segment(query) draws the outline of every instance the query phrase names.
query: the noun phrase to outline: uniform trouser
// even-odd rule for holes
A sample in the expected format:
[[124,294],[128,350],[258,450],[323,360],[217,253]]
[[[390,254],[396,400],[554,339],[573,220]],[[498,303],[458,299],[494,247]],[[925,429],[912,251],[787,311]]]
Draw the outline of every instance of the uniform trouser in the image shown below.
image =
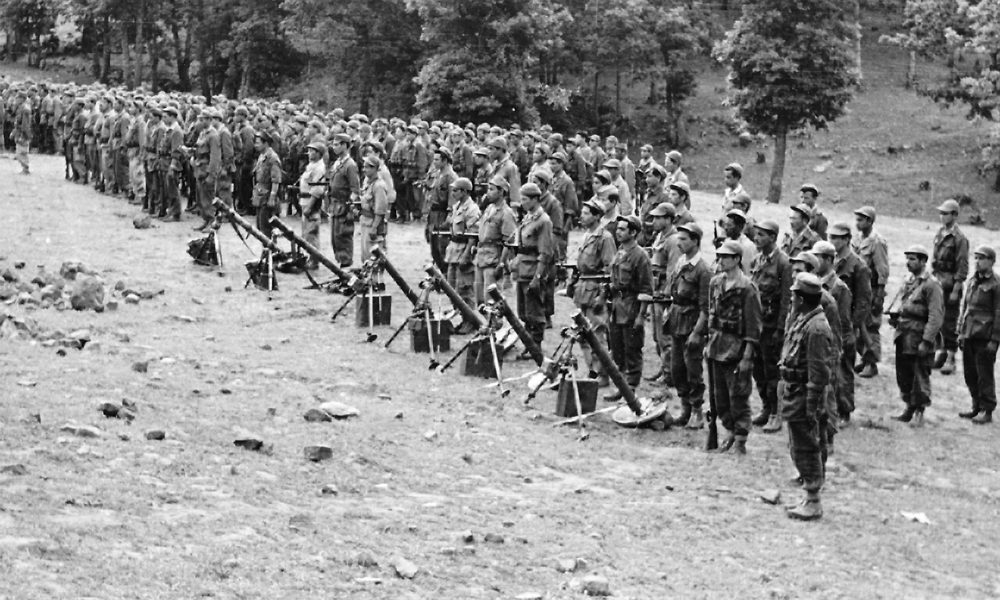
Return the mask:
[[880,362],[881,358],[881,343],[880,328],[882,323],[883,307],[885,295],[884,287],[880,286],[873,286],[873,292],[870,317],[868,321],[865,325],[870,341],[869,345],[863,345],[859,339],[857,351],[860,354],[862,363],[869,363],[874,364]]
[[853,367],[855,352],[855,346],[854,342],[843,344],[840,359],[837,364],[836,375],[837,380],[836,393],[837,414],[841,417],[849,416],[855,409],[855,373]]
[[555,313],[555,302],[554,298],[555,294],[555,281],[550,280],[546,286],[545,305],[545,313],[547,318],[551,318]]
[[[608,313],[604,304],[591,307],[580,307],[580,310],[590,323],[591,328],[598,340],[609,346],[608,337],[609,330],[608,319]],[[595,372],[600,376],[607,376],[607,370],[597,358],[596,354],[586,341],[582,339],[579,342],[579,346],[589,371]]]
[[378,246],[384,250],[387,250],[386,243],[386,237],[383,235],[376,235],[373,240],[372,234],[377,232],[369,223],[362,223],[360,228],[360,244],[361,260],[364,261],[371,258],[371,251],[373,247]]
[[248,168],[241,168],[238,174],[237,197],[237,209],[247,211],[252,208],[252,194],[253,190],[252,179],[252,170]]
[[403,195],[397,194],[397,214],[400,219],[407,220],[412,217],[419,218],[421,209],[420,204],[422,201],[422,188],[414,182],[408,181],[402,184]]
[[85,143],[86,170],[89,176],[95,179],[99,179],[99,150],[95,143]]
[[961,299],[953,302],[950,300],[951,290],[946,290],[944,296],[945,300],[944,305],[944,318],[941,330],[943,338],[943,345],[945,350],[955,352],[958,348],[957,324],[960,308]]
[[625,378],[626,382],[634,389],[640,384],[642,374],[643,360],[642,351],[645,335],[644,326],[634,327],[632,323],[620,324],[611,322],[609,326],[608,340],[612,357]]
[[489,286],[497,283],[495,274],[497,265],[489,265],[487,266],[476,266],[474,276],[474,289],[476,304],[478,306],[486,301],[486,290]]
[[232,193],[233,180],[229,170],[223,169],[217,177],[217,180],[215,188],[215,196],[221,199],[227,206],[232,207],[233,205],[233,191]]
[[139,155],[138,149],[129,149],[129,173],[130,189],[136,199],[145,197],[146,185],[145,161]]
[[178,185],[178,177],[180,173],[172,168],[169,168],[161,172],[162,189],[161,202],[158,208],[158,214],[163,215],[167,213],[171,216],[178,218],[180,217],[182,210]]
[[116,185],[115,172],[115,153],[108,147],[102,147],[100,150],[100,168],[102,180],[104,183],[106,191],[111,192]]
[[448,236],[444,235],[433,236],[433,233],[448,229],[445,224],[447,217],[447,212],[443,211],[433,210],[428,212],[427,222],[425,228],[425,240],[429,243],[431,256],[434,263],[442,273],[446,273],[448,269],[448,264],[445,260],[445,252],[449,242]]
[[349,267],[353,262],[354,238],[355,224],[353,218],[348,214],[341,216],[336,216],[331,218],[331,244],[335,259],[339,266],[343,268]]
[[131,183],[130,174],[130,169],[129,152],[124,148],[118,148],[114,153],[114,158],[115,180],[121,192],[127,191]]
[[74,181],[87,177],[87,169],[86,148],[82,145],[77,145],[72,147],[72,168]]
[[199,203],[199,211],[203,219],[209,220],[214,218],[215,214],[215,209],[211,202],[214,198],[217,185],[217,177],[209,175],[198,179],[197,188],[197,195]]
[[763,328],[760,338],[759,351],[754,355],[753,378],[756,383],[758,392],[762,402],[763,411],[768,414],[777,414],[778,408],[777,388],[780,377],[778,368],[783,340],[783,332],[775,328]]
[[923,409],[931,404],[931,384],[930,379],[933,355],[923,356],[917,354],[903,353],[897,343],[896,348],[896,378],[903,402],[912,409]]
[[146,177],[146,183],[145,194],[142,207],[150,212],[154,212],[160,200],[161,188],[161,182],[160,171],[155,168],[155,164],[150,163],[146,165],[145,175]]
[[787,422],[789,441],[790,455],[802,480],[804,489],[808,492],[817,492],[822,488],[824,481],[823,450],[823,444],[819,422],[818,418],[808,419],[802,420],[794,420]]
[[751,386],[751,372],[740,373],[738,369],[739,361],[720,361],[709,359],[709,365],[715,386],[714,392],[716,409],[718,416],[724,427],[738,437],[746,438],[751,427],[751,412],[749,404],[749,398]]
[[[273,228],[270,222],[272,216],[278,215],[278,207],[276,203],[272,207],[266,200],[256,207],[256,226],[263,234],[269,238],[271,237]],[[352,234],[353,232],[353,223],[352,225]]]
[[970,393],[974,410],[979,411],[991,412],[997,408],[994,369],[997,352],[988,352],[986,348],[988,340],[965,340],[962,354],[964,378]]
[[447,263],[446,278],[448,282],[457,292],[460,297],[471,307],[475,309],[478,305],[475,301],[475,267],[471,264]]
[[671,373],[674,385],[683,405],[699,409],[703,403],[705,388],[703,369],[702,346],[689,349],[685,346],[689,336],[672,335],[671,352]]
[[17,161],[21,166],[23,171],[27,172],[29,169],[29,157],[30,141],[26,138],[19,137],[15,142],[15,157]]
[[665,311],[665,306],[659,302],[652,305],[652,323],[653,337],[658,355],[660,359],[660,371],[670,382],[671,378],[671,355],[672,337],[663,330]]
[[541,345],[544,337],[545,324],[544,301],[544,286],[534,289],[529,288],[529,281],[518,281],[516,287],[516,309],[518,317],[523,321],[525,328],[535,342]]

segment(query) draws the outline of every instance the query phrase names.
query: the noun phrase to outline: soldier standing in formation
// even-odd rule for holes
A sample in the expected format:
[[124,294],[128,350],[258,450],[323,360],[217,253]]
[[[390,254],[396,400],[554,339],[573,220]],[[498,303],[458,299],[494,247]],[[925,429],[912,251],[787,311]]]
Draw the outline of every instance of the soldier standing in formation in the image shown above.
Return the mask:
[[277,215],[279,205],[278,192],[282,177],[279,158],[273,148],[273,140],[270,133],[262,131],[255,134],[255,144],[258,156],[254,169],[254,182],[252,202],[257,211],[257,228],[265,235],[270,237],[272,229],[270,222],[271,217]]
[[[519,196],[526,191],[520,201],[524,215],[516,231],[513,248],[505,247],[502,259],[516,281],[516,304],[518,317],[524,322],[525,328],[537,344],[542,345],[545,328],[545,291],[550,271],[553,267],[554,245],[551,221],[539,204],[540,192],[535,184],[527,184],[519,190]],[[526,350],[520,357],[529,358],[530,354]],[[508,181],[502,174],[498,173],[495,177]]]
[[343,269],[353,264],[354,229],[354,216],[351,204],[359,198],[360,190],[360,179],[357,166],[349,151],[351,139],[347,134],[342,133],[335,135],[329,149],[332,159],[327,171],[328,189],[330,201],[331,235],[331,244],[335,259]]
[[877,364],[881,358],[881,338],[880,333],[885,295],[885,287],[889,277],[888,248],[886,241],[873,227],[876,216],[875,208],[866,205],[854,211],[858,236],[852,244],[854,250],[867,268],[870,275],[871,289],[870,314],[864,322],[856,323],[857,333],[857,352],[860,356],[860,363],[854,367],[859,376],[866,378],[874,377],[878,373]]
[[[675,211],[673,205],[667,202],[657,204],[647,215],[652,221],[652,230],[653,236],[649,249],[653,283],[653,295],[670,298],[670,275],[674,272],[681,255],[674,224]],[[660,360],[660,369],[646,380],[673,386],[673,381],[670,370],[671,354],[671,335],[664,329],[667,306],[661,301],[655,301],[652,307],[653,314],[652,321],[653,337]]]
[[[478,225],[481,214],[478,206],[471,198],[472,184],[466,177],[460,177],[452,183],[452,209],[447,222],[450,227],[450,238],[444,253],[447,266],[447,280],[468,305],[477,306],[475,295],[475,272],[474,259],[478,234]],[[477,329],[477,323],[464,321],[457,331],[458,335],[471,333]]]
[[[644,345],[646,310],[638,296],[652,294],[652,273],[649,258],[644,250],[635,241],[642,228],[639,217],[632,215],[617,217],[615,233],[618,248],[611,265],[609,330],[608,341],[612,357],[630,387],[636,389],[641,381],[643,364],[642,349]],[[622,392],[618,390],[604,398],[610,402],[622,399]]]
[[755,240],[757,251],[750,268],[751,279],[759,292],[761,307],[761,329],[759,351],[755,356],[753,373],[762,402],[762,410],[752,421],[753,425],[762,426],[765,433],[773,433],[782,429],[778,408],[778,388],[779,374],[777,368],[784,339],[785,326],[789,309],[792,276],[790,258],[775,244],[779,234],[779,226],[775,221],[766,220],[756,224]]
[[[299,180],[299,204],[302,210],[302,238],[315,247],[319,249],[320,215],[325,188],[326,166],[322,156],[325,152],[325,147],[318,142],[312,142],[307,145],[308,163]],[[312,270],[317,268],[317,262],[315,258],[310,256],[307,262],[306,268]]]
[[[595,279],[605,275],[610,276],[611,267],[616,255],[616,244],[610,233],[600,225],[604,207],[598,202],[589,199],[583,205],[580,215],[580,222],[585,231],[584,236],[579,248],[576,263],[578,276],[573,279],[567,289],[567,293],[588,320],[593,330],[599,339],[608,339],[608,320],[606,288],[603,282]],[[598,379],[598,387],[607,387],[609,383],[607,372],[586,342],[581,341],[580,345],[589,373],[589,377]]]
[[955,356],[958,348],[957,325],[963,286],[968,276],[969,264],[969,242],[957,225],[959,206],[957,201],[949,199],[937,207],[942,225],[934,239],[931,269],[932,274],[942,286],[945,310],[942,330],[943,338],[943,347],[938,347],[933,366],[939,368],[942,374],[952,374],[955,369]]
[[890,323],[896,330],[894,337],[896,365],[896,379],[905,407],[904,412],[893,418],[916,427],[923,424],[924,411],[931,403],[931,391],[930,376],[936,338],[941,329],[944,318],[944,304],[942,286],[926,269],[929,253],[923,246],[912,246],[905,251],[907,267],[909,274],[903,286],[890,306]]
[[964,378],[972,399],[971,410],[960,413],[959,417],[971,419],[975,424],[986,424],[992,422],[992,413],[996,407],[996,394],[994,374],[997,351],[1000,344],[1000,279],[994,270],[996,251],[988,246],[980,246],[974,251],[975,273],[966,281],[959,321],[957,327],[959,344],[962,349]]
[[517,226],[513,209],[507,203],[509,185],[506,180],[500,177],[494,177],[488,185],[484,199],[487,203],[482,212],[478,227],[479,237],[475,257],[475,273],[474,290],[477,307],[485,301],[485,290],[502,279],[503,264],[501,259],[506,241],[514,236]]
[[389,193],[387,185],[379,173],[381,161],[377,156],[369,155],[364,160],[363,170],[365,177],[359,198],[360,202],[358,212],[361,239],[360,244],[361,258],[367,261],[371,256],[372,247],[378,246],[387,251],[387,222],[389,207]]
[[677,225],[678,233],[677,242],[681,255],[678,261],[676,270],[670,277],[670,295],[673,300],[666,317],[666,327],[672,337],[671,344],[671,376],[682,405],[682,414],[675,421],[691,429],[701,429],[704,423],[702,411],[705,388],[703,376],[703,352],[708,325],[709,292],[712,270],[699,251],[703,234],[702,229],[695,223]]

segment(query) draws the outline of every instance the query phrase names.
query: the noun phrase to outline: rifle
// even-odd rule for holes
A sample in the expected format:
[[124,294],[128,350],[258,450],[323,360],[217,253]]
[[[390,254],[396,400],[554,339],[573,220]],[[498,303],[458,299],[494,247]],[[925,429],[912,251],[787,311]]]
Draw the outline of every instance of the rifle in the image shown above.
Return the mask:
[[[274,241],[262,232],[227,205],[220,198],[214,198],[212,204],[217,211],[225,215],[239,235],[239,228],[243,229],[250,235],[259,241],[264,247],[272,252],[280,253],[281,251]],[[240,235],[241,239],[244,236]]]
[[672,305],[673,301],[672,296],[666,295],[661,292],[657,292],[652,294],[639,294],[637,298],[639,302],[650,304],[662,304],[668,306]]
[[716,394],[716,384],[714,374],[711,364],[708,364],[708,371],[709,399],[710,406],[707,419],[708,423],[708,434],[705,449],[709,451],[716,450],[718,446],[717,405]]
[[425,271],[433,280],[434,285],[444,293],[449,299],[462,316],[465,321],[474,325],[477,329],[481,329],[487,324],[483,316],[467,304],[456,291],[448,282],[437,266],[432,263],[425,267]]
[[526,329],[523,323],[505,300],[502,295],[496,284],[491,284],[487,289],[487,293],[499,309],[517,335],[537,366],[541,367],[545,359],[544,355],[540,347],[534,340]]

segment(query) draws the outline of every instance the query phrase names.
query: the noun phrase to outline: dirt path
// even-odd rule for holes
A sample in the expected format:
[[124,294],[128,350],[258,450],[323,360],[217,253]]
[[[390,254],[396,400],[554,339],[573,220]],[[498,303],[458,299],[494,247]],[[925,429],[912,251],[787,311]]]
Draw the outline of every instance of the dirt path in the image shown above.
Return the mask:
[[[140,290],[164,289],[164,294],[104,314],[3,307],[48,329],[90,329],[95,343],[63,355],[34,342],[0,339],[0,466],[24,465],[0,474],[0,598],[514,598],[531,591],[549,599],[581,597],[574,585],[593,572],[606,577],[616,598],[741,598],[996,597],[1000,493],[996,427],[972,427],[954,415],[968,403],[960,375],[934,377],[934,403],[922,432],[886,421],[900,409],[889,358],[879,378],[859,382],[857,424],[839,436],[824,499],[827,515],[819,524],[794,523],[757,496],[774,487],[789,501],[799,494],[784,483],[793,474],[784,436],[751,435],[747,459],[702,453],[702,434],[624,430],[595,418],[587,442],[576,442],[576,429],[552,427],[554,395],[541,396],[530,409],[523,406],[524,388],[503,401],[479,379],[427,371],[427,356],[410,354],[404,337],[389,352],[365,342],[350,313],[332,325],[327,318],[339,297],[302,290],[304,279],[284,275],[275,294],[243,289],[243,262],[254,259],[229,230],[223,232],[224,273],[193,266],[184,250],[192,222],[134,230],[126,203],[63,181],[59,160],[32,156],[34,176],[15,177],[13,161],[1,160],[0,271],[17,260],[57,270],[64,260],[77,259],[99,271],[111,286],[118,280]],[[391,229],[390,252],[413,285],[428,254],[418,227]],[[891,243],[895,286],[902,271],[901,247],[934,238],[931,223],[894,219],[878,224]],[[330,423],[306,423],[302,413],[326,399],[357,406],[360,418]],[[96,406],[127,399],[138,405],[134,423],[103,418]],[[233,447],[239,429],[251,430],[274,448],[268,454]],[[302,459],[303,446],[325,443],[334,449],[333,459],[315,464]],[[85,439],[59,429],[68,422],[97,426],[101,437]],[[392,564],[402,556],[420,568],[413,580],[396,577]],[[786,220],[784,207],[753,206],[753,214]],[[405,300],[391,284],[395,323],[405,316]],[[702,216],[717,212],[718,199],[697,195]],[[583,559],[574,572],[560,572],[558,559]],[[900,511],[924,513],[931,524],[911,522]],[[151,428],[166,431],[164,442],[144,439]],[[992,239],[986,230],[971,230],[973,243]],[[569,305],[562,298],[558,322],[568,323]],[[134,363],[148,361],[147,373],[133,371]],[[514,363],[509,373],[527,371],[526,363]]]

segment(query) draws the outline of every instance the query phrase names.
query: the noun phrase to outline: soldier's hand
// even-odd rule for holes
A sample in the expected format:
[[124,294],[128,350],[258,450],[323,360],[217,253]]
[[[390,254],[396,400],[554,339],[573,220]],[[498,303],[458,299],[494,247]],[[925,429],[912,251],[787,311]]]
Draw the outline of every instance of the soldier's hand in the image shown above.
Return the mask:
[[377,233],[373,232],[368,234],[369,240],[369,241],[374,242],[378,240],[380,236]]
[[738,369],[740,373],[744,373],[751,372],[753,368],[753,361],[749,359],[744,358],[740,360],[738,365]]
[[965,350],[965,340],[961,338],[960,338],[957,343],[960,350]]
[[991,354],[995,354],[998,349],[998,342],[992,340],[986,344],[986,349],[987,353]]
[[702,343],[700,335],[692,333],[685,342],[685,346],[687,350],[691,351],[695,351],[701,347]]
[[542,287],[542,283],[540,278],[536,276],[530,281],[528,285],[529,289],[537,293],[540,293]]
[[949,296],[949,304],[959,304],[961,297],[961,289],[957,284],[952,291]]
[[924,356],[930,356],[933,352],[933,344],[927,340],[923,340],[919,343],[918,350],[919,355]]

